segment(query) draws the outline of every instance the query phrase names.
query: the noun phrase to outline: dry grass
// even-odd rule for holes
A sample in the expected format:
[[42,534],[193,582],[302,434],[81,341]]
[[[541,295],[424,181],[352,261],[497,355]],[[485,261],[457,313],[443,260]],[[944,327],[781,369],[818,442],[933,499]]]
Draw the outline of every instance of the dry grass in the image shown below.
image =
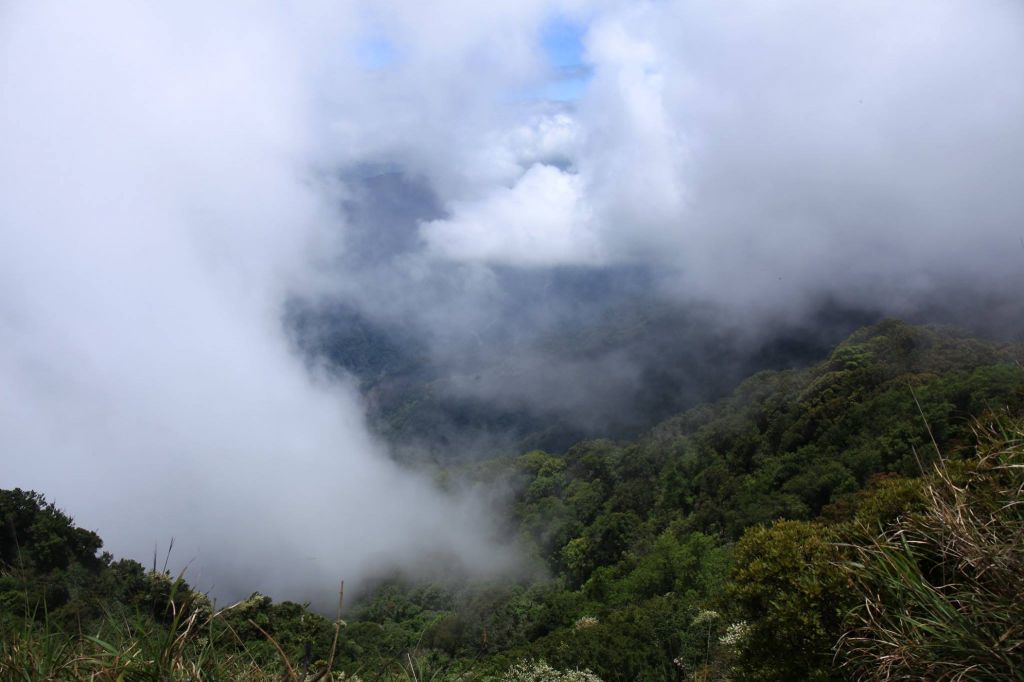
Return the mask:
[[978,455],[970,462],[953,462],[940,457],[926,485],[925,511],[906,517],[852,549],[857,557],[847,565],[849,575],[865,596],[863,604],[853,613],[854,625],[841,641],[838,649],[846,667],[857,679],[886,680],[907,679],[938,680],[1024,680],[1024,422],[1017,420],[977,425]]

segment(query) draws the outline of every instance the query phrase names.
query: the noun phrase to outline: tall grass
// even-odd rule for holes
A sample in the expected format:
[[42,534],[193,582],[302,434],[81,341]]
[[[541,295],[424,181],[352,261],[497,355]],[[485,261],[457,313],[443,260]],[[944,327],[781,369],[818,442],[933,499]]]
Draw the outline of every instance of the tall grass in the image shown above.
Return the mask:
[[964,463],[940,457],[925,485],[926,503],[922,512],[906,516],[852,549],[855,558],[847,564],[848,574],[863,596],[863,603],[852,615],[853,626],[840,642],[839,653],[854,678],[877,680],[1024,680],[1024,420],[1003,420],[977,426],[978,456]]
[[[311,660],[309,648],[303,660],[287,651],[296,649],[276,637],[271,627],[264,627],[248,616],[251,598],[220,610],[214,610],[205,595],[190,590],[184,580],[153,569],[148,575],[156,596],[152,612],[142,612],[129,616],[122,612],[110,612],[89,632],[70,632],[51,626],[44,609],[40,615],[29,611],[21,620],[0,621],[0,682],[94,681],[99,682],[199,682],[203,681],[292,682],[360,681],[360,676],[350,676],[334,668],[345,623],[341,617],[344,598],[344,583],[339,587],[338,614],[333,627],[333,637],[325,660]],[[472,665],[454,667],[452,661],[436,659],[433,652],[423,652],[418,644],[399,660],[379,660],[366,679],[387,682],[453,682],[473,680]],[[155,619],[153,613],[162,613],[166,605],[167,618]],[[236,629],[247,625],[252,631],[239,633]]]
[[188,590],[180,576],[170,586],[168,605],[171,620],[163,625],[141,615],[134,618],[108,613],[94,634],[81,632],[72,634],[51,627],[47,618],[41,625],[28,616],[19,623],[6,622],[0,642],[0,680],[35,682],[63,681],[162,682],[213,680],[249,680],[257,682],[281,679],[278,671],[263,669],[244,654],[224,655],[216,645],[227,630],[214,627],[223,614],[233,607],[214,613],[203,595]]

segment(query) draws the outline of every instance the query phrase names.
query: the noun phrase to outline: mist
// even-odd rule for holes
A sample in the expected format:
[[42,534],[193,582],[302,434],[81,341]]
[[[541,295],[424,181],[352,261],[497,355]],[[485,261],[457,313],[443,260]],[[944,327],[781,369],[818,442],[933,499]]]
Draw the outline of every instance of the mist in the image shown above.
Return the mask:
[[533,0],[497,4],[351,1],[284,10],[273,3],[180,3],[162,10],[128,3],[6,3],[0,14],[0,485],[38,489],[102,536],[114,554],[145,560],[174,536],[177,565],[189,564],[190,581],[229,599],[259,589],[283,598],[319,599],[341,578],[355,582],[386,566],[417,570],[442,555],[478,576],[506,569],[517,553],[494,539],[486,492],[451,495],[395,459],[470,459],[537,446],[561,449],[578,437],[634,433],[675,410],[721,395],[753,370],[808,361],[858,325],[887,315],[956,324],[999,336],[1019,336],[1024,325],[1024,195],[1019,190],[1024,144],[1024,7],[1010,0],[779,2]]
[[[577,31],[576,43],[548,57],[551,70],[540,97],[509,96],[497,111],[459,93],[452,108],[416,101],[418,133],[376,149],[364,140],[363,165],[353,167],[347,204],[354,255],[322,309],[339,302],[394,338],[417,340],[408,353],[435,367],[429,377],[457,416],[482,403],[514,415],[564,421],[569,437],[541,444],[562,447],[576,435],[627,435],[678,409],[720,396],[753,370],[812,361],[858,326],[887,316],[954,325],[999,338],[1019,338],[1024,328],[1019,293],[1024,287],[1024,204],[1016,188],[1024,146],[1024,86],[1016,67],[1024,57],[1024,10],[1012,2],[813,3],[793,0],[769,8],[758,2],[658,2],[552,5],[561,25]],[[299,345],[344,367],[359,363],[345,353],[350,337],[336,331]],[[383,82],[396,86],[418,71],[416,52],[380,73]],[[393,382],[369,378],[370,391],[385,395],[409,373],[392,366],[374,370],[398,376]],[[459,141],[434,132],[435,125],[460,134]],[[522,94],[522,85],[509,75],[507,90]],[[500,416],[481,428],[502,430]]]
[[316,261],[333,250],[332,190],[312,173],[316,152],[311,66],[301,61],[296,41],[309,35],[269,9],[211,17],[194,5],[170,15],[124,3],[97,13],[90,3],[73,7],[5,6],[0,160],[0,318],[2,325],[0,421],[3,486],[38,489],[105,539],[108,551],[144,561],[175,539],[171,567],[187,566],[190,583],[228,600],[259,589],[280,598],[323,600],[343,577],[353,588],[372,570],[444,558],[472,574],[510,566],[510,551],[494,542],[481,499],[441,495],[429,479],[397,467],[367,430],[359,398],[348,381],[309,370],[290,348],[280,320],[286,295],[316,287]]

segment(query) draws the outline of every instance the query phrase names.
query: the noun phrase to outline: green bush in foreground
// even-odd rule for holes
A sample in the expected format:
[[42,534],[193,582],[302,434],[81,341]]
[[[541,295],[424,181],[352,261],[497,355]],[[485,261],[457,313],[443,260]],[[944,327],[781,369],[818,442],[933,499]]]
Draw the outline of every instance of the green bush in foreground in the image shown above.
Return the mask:
[[770,526],[748,530],[738,544],[734,556],[735,565],[725,597],[749,627],[738,647],[738,680],[829,680],[837,677],[832,661],[832,647],[841,627],[844,612],[855,598],[837,563],[839,556],[833,530],[819,524],[800,521],[780,521]]

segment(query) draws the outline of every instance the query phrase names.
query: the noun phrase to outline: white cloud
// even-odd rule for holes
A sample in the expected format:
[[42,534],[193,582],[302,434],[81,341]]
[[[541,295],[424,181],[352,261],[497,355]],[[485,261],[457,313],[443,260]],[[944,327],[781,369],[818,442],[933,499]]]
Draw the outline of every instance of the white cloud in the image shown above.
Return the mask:
[[[826,293],[894,309],[921,300],[945,280],[1000,294],[1020,288],[1024,197],[1018,188],[1024,148],[1024,7],[1001,0],[712,1],[483,3],[355,0],[282,9],[275,3],[179,3],[160,9],[128,2],[7,3],[0,6],[0,437],[4,483],[41,488],[106,535],[116,550],[138,556],[156,539],[192,537],[203,557],[230,545],[238,563],[219,550],[207,571],[215,578],[307,550],[309,537],[333,539],[317,546],[312,575],[354,571],[380,553],[406,560],[424,537],[485,565],[481,528],[448,523],[462,508],[389,465],[363,426],[360,405],[350,387],[323,387],[291,356],[280,328],[280,303],[289,294],[328,280],[312,265],[337,261],[339,173],[364,163],[396,166],[431,189],[446,216],[421,224],[422,243],[400,260],[412,273],[335,274],[345,292],[396,316],[414,315],[429,328],[467,327],[493,316],[488,267],[637,264],[674,274],[676,295],[780,313]],[[538,42],[543,23],[562,12],[591,23],[584,43],[592,76],[582,100],[560,109],[522,100],[549,75]],[[388,57],[370,65],[358,50],[368,36],[392,47]],[[280,569],[279,584],[295,588],[288,570]]]
[[423,225],[423,233],[431,248],[444,257],[464,261],[477,261],[524,266],[546,266],[564,264],[598,264],[605,260],[599,240],[590,230],[590,217],[584,204],[582,182],[578,176],[544,164],[532,165],[510,188],[500,188],[479,201],[454,204],[452,219],[432,221]]
[[721,3],[682,1],[603,6],[586,35],[586,57],[594,73],[583,99],[564,114],[574,135],[565,162],[575,177],[545,172],[551,191],[542,193],[528,163],[517,166],[522,177],[475,188],[470,201],[457,192],[444,194],[451,217],[423,228],[433,250],[450,258],[510,264],[537,262],[548,264],[639,262],[677,271],[680,291],[718,301],[783,309],[798,300],[824,294],[863,296],[873,304],[879,287],[902,287],[909,301],[932,290],[936,278],[958,279],[973,286],[1003,288],[1021,275],[1015,250],[1024,216],[1024,202],[1014,188],[1024,150],[1024,85],[1015,66],[1024,60],[1024,8],[998,0],[889,3],[877,1],[822,4],[810,1]]
[[104,6],[82,2],[9,8],[0,49],[0,225],[0,319],[4,330],[0,354],[0,444],[4,485],[39,489],[104,536],[113,552],[145,560],[154,545],[177,537],[175,563],[191,562],[190,580],[223,596],[240,596],[258,588],[282,597],[315,599],[330,593],[339,576],[355,582],[383,561],[413,565],[426,554],[453,553],[471,570],[490,570],[508,561],[507,551],[490,543],[486,517],[472,499],[441,496],[427,480],[396,467],[369,434],[353,387],[318,381],[290,351],[279,316],[285,296],[308,285],[314,247],[329,244],[334,210],[310,174],[318,158],[314,70],[287,17],[260,5],[214,17],[192,5],[169,12],[126,3]]

